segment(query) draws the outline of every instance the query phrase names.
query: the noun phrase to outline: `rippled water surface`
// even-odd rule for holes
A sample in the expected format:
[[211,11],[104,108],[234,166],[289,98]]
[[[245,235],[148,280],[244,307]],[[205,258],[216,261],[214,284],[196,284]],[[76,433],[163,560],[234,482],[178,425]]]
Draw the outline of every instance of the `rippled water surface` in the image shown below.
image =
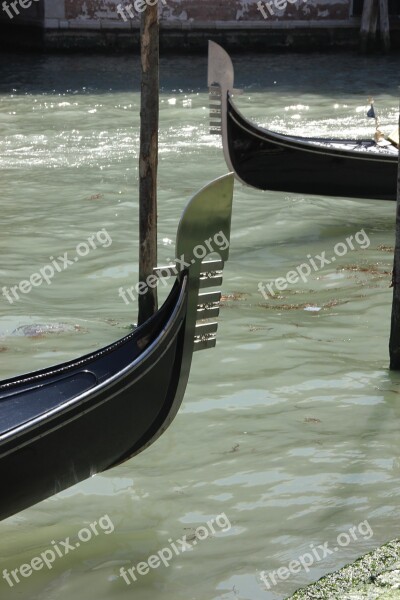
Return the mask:
[[[66,491],[0,524],[0,573],[18,568],[69,536],[76,543],[78,531],[107,513],[115,532],[99,534],[61,558],[11,586],[0,577],[1,599],[69,599],[258,600],[279,599],[399,534],[400,462],[399,458],[400,392],[399,377],[388,372],[388,343],[391,303],[390,277],[396,204],[262,192],[236,184],[230,261],[226,266],[223,290],[226,297],[221,313],[217,349],[195,355],[183,407],[170,429],[153,447],[126,464]],[[46,283],[11,301],[0,295],[0,373],[2,378],[69,359],[120,338],[136,320],[136,305],[123,303],[117,291],[137,282],[138,201],[137,172],[139,125],[139,63],[137,57],[44,57],[2,56],[0,69],[1,285],[11,288],[66,252],[75,258],[77,245],[100,231],[97,247]],[[317,135],[372,136],[374,121],[365,117],[368,94],[373,96],[385,132],[394,128],[398,113],[398,57],[364,59],[354,55],[291,55],[235,56],[236,85],[245,91],[236,101],[246,116],[278,130]],[[226,172],[219,137],[209,135],[205,56],[162,59],[161,83],[159,201],[159,262],[173,257],[177,220],[188,198],[207,181]],[[220,527],[194,547],[128,585],[118,574],[186,535],[189,540],[196,528],[224,512],[232,527]],[[258,290],[259,282],[267,284],[323,252],[337,260],[266,301]],[[326,542],[333,551],[306,570],[277,576],[277,585],[263,583],[259,574],[276,570]],[[337,544],[338,535],[367,520],[372,531],[359,527],[349,543]],[[353,249],[339,258],[334,249],[361,230]],[[33,334],[38,323],[46,328],[41,337]]]

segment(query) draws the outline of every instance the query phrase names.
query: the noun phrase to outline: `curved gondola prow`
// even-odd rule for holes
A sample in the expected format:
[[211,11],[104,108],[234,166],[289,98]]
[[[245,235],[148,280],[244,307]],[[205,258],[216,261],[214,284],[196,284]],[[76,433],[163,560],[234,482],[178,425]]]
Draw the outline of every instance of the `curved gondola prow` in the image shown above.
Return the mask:
[[274,132],[248,120],[235,105],[232,97],[236,92],[233,88],[233,66],[229,56],[216,42],[209,42],[208,84],[210,88],[211,133],[222,135],[224,156],[228,167],[243,184],[260,190],[352,198],[388,200],[396,200],[396,177],[398,165],[398,153],[388,142],[362,139],[304,137]]
[[[187,279],[187,301],[185,322],[178,346],[173,375],[168,393],[169,399],[165,404],[162,411],[153,425],[153,430],[132,449],[107,468],[113,468],[140,453],[151,445],[163,434],[173,421],[182,403],[189,378],[192,359],[194,352],[215,347],[218,324],[215,319],[219,314],[221,291],[201,292],[205,288],[221,286],[224,266],[229,256],[234,179],[234,174],[230,173],[209,183],[192,197],[183,212],[178,226],[176,240],[176,264],[156,267],[153,273],[158,277],[174,276],[178,273],[177,282],[181,283],[183,279]],[[220,260],[204,260],[209,253],[219,253]],[[224,245],[214,245],[217,236],[224,241]]]
[[229,55],[223,48],[213,41],[209,41],[208,52],[208,79],[210,110],[210,133],[222,136],[223,149],[225,160],[229,170],[234,172],[238,180],[245,184],[245,182],[238,176],[232,163],[229,150],[228,129],[228,98],[234,93],[241,93],[241,90],[234,90],[234,69],[232,61]]
[[[184,211],[177,231],[176,254],[177,258],[185,257],[185,262],[190,264],[188,269],[189,275],[189,285],[185,351],[191,362],[192,350],[205,348],[215,344],[215,336],[210,339],[211,344],[201,344],[202,333],[202,326],[197,321],[218,316],[221,293],[215,291],[202,293],[199,289],[222,284],[222,272],[229,255],[234,178],[233,172],[212,182],[195,195]],[[220,260],[204,262],[204,258],[209,254],[211,248],[220,255]],[[224,242],[225,246],[215,244],[218,235]],[[190,361],[187,365],[185,360],[185,366],[188,375],[190,368]],[[217,322],[214,330],[210,335],[216,334]]]
[[[99,472],[105,471],[141,452],[157,439],[171,423],[181,404],[188,380],[193,350],[214,346],[217,323],[197,323],[197,321],[217,316],[220,292],[199,293],[200,288],[220,285],[222,268],[228,256],[233,185],[233,175],[227,175],[208,185],[192,199],[181,220],[177,238],[177,260],[170,274],[181,271],[166,301],[154,315],[134,331],[105,347],[67,362],[0,382],[0,476],[3,492],[0,496],[0,521]],[[202,258],[209,249],[207,242],[214,239],[217,232],[228,242],[224,247],[214,248],[221,254],[221,260],[204,263]],[[182,270],[182,260],[186,262]]]
[[234,81],[234,70],[232,61],[228,53],[223,48],[213,41],[209,40],[208,49],[208,86],[210,87],[215,84],[218,84],[224,93],[233,91]]
[[[188,292],[186,317],[181,350],[182,354],[179,379],[174,396],[174,402],[166,415],[162,425],[145,446],[151,445],[158,436],[171,424],[179,409],[183,399],[189,377],[193,352],[215,347],[218,323],[214,320],[219,314],[221,291],[202,292],[206,288],[220,286],[222,282],[222,272],[229,255],[234,178],[234,174],[230,173],[215,180],[195,194],[184,210],[178,228],[176,242],[176,266],[158,267],[154,271],[156,275],[169,273],[171,275],[180,271],[178,279],[188,276]],[[205,257],[211,253],[211,249],[220,255],[220,260],[203,261]],[[215,244],[216,236],[223,240],[224,246]]]

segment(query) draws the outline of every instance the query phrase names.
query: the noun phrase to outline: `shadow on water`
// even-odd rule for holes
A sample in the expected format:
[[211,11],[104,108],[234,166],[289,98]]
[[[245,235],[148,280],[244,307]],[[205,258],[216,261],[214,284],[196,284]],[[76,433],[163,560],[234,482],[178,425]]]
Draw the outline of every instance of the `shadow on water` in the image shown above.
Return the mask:
[[[398,95],[398,75],[399,55],[363,57],[352,51],[338,54],[267,54],[241,54],[232,56],[235,70],[235,85],[249,91],[266,92],[265,103],[268,104],[268,91],[293,94],[293,101],[297,100],[300,94],[322,94],[328,97],[338,97],[338,90],[342,89],[339,97],[357,94],[362,95],[384,93]],[[0,94],[101,94],[109,92],[140,92],[140,62],[138,53],[96,56],[84,54],[62,55],[28,55],[2,53],[0,57]],[[162,92],[204,92],[207,87],[207,57],[195,55],[188,57],[169,55],[160,59],[160,83]]]

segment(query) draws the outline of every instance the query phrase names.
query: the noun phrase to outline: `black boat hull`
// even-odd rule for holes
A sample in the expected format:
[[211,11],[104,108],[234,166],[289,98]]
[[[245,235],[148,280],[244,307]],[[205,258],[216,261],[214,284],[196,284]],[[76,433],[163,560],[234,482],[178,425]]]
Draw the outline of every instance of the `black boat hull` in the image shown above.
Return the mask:
[[[165,322],[150,323],[125,342],[127,353],[134,355],[138,344],[146,342],[146,337],[153,337],[153,341],[139,360],[128,365],[126,375],[90,394],[90,388],[85,392],[87,399],[78,396],[69,408],[61,411],[50,420],[48,412],[42,423],[18,436],[13,435],[8,444],[4,443],[1,449],[0,468],[0,479],[2,483],[2,493],[0,501],[0,520],[114,465],[144,449],[152,438],[161,431],[164,423],[175,402],[182,360],[187,281],[175,306],[172,302],[173,316],[165,311]],[[96,365],[88,363],[79,371],[71,367],[78,377],[81,373],[96,373]],[[49,385],[42,395],[54,393],[53,386]],[[93,382],[98,380],[94,374]]]
[[227,165],[241,182],[261,190],[353,198],[388,200],[396,200],[397,185],[398,151],[389,144],[383,147],[372,140],[309,138],[280,134],[258,126],[244,117],[234,104],[232,97],[234,93],[234,72],[231,58],[217,43],[209,42],[208,82],[210,93],[211,132],[222,136],[224,154]]
[[323,146],[319,147],[308,140],[281,135],[254,126],[239,113],[230,98],[228,98],[227,130],[228,148],[231,164],[238,177],[245,183],[257,189],[319,195],[369,199],[396,200],[397,164],[397,157],[383,157],[370,155],[367,147],[375,147],[374,143],[367,140],[353,141],[342,141],[342,146],[349,145],[349,150],[328,149],[326,145],[337,143],[339,140],[320,140]]
[[197,256],[199,246],[217,233],[222,233],[229,241],[233,188],[233,174],[215,180],[196,194],[187,207],[179,224],[176,247],[177,255],[189,261],[181,272],[177,266],[162,268],[163,276],[171,268],[171,274],[180,271],[167,300],[159,310],[138,329],[113,344],[73,361],[0,382],[0,519],[4,519],[93,475],[128,460],[152,444],[168,427],[179,410],[188,381],[193,351],[214,346],[217,323],[197,323],[197,321],[218,316],[220,292],[201,293],[199,289],[221,284],[224,264],[229,254],[229,243],[219,250],[220,260],[205,262]]

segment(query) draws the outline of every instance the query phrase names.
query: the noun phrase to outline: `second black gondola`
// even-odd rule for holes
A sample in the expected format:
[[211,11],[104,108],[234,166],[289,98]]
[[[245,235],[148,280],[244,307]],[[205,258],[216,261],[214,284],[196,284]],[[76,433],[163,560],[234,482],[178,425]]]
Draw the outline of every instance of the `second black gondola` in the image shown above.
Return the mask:
[[211,132],[222,135],[224,155],[229,169],[235,172],[238,179],[249,186],[263,190],[342,197],[387,200],[396,200],[398,151],[394,145],[381,146],[373,140],[359,139],[307,138],[277,133],[254,124],[242,115],[233,102],[234,69],[230,57],[218,44],[209,41],[208,85],[210,90]]

